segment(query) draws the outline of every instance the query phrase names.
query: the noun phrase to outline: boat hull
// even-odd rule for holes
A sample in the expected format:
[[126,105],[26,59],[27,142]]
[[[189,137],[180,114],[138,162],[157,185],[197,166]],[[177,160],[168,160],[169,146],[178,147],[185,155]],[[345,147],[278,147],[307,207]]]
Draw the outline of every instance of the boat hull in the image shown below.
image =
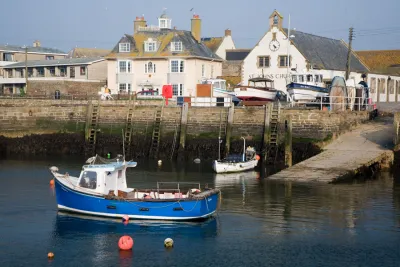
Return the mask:
[[249,101],[253,100],[254,101],[274,101],[276,97],[277,93],[277,91],[272,91],[262,90],[251,88],[236,88],[234,91],[236,97],[240,99],[241,100]]
[[327,88],[309,85],[300,84],[294,83],[292,83],[287,86],[287,91],[291,97],[294,101],[314,101],[318,98],[323,97],[325,97],[329,95],[329,91]]
[[213,166],[214,171],[217,173],[229,173],[240,172],[248,170],[253,169],[257,166],[258,162],[258,160],[250,160],[252,161],[242,162],[231,163],[229,162],[222,162],[214,161]]
[[121,218],[126,215],[133,219],[166,220],[196,220],[208,218],[216,212],[219,200],[219,191],[215,191],[214,193],[198,199],[186,199],[154,200],[147,201],[137,200],[119,200],[107,199],[104,197],[80,192],[64,184],[55,177],[55,189],[58,208],[59,210],[96,216],[117,218]]

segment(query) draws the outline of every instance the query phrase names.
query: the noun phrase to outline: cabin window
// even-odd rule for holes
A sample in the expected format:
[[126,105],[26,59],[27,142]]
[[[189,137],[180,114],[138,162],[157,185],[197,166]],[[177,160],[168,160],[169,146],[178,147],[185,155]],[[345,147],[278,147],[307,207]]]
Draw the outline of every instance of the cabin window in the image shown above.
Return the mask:
[[119,170],[118,173],[118,178],[121,178],[122,176],[122,170]]
[[298,78],[298,82],[304,82],[304,76],[303,75],[299,75]]
[[312,82],[313,80],[313,75],[307,75],[307,82]]
[[220,82],[221,89],[226,90],[226,83],[223,81]]
[[297,80],[297,75],[292,75],[292,82],[295,82],[296,84]]
[[85,171],[83,173],[79,183],[79,186],[85,188],[92,189],[96,189],[97,185],[97,173],[92,171]]
[[215,82],[213,85],[213,89],[219,89],[220,87],[220,82]]

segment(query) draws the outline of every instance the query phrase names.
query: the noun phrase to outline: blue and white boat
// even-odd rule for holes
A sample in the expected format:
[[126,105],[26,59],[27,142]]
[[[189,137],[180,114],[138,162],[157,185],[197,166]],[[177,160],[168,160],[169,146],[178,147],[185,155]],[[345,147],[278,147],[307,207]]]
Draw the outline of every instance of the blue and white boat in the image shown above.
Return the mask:
[[138,164],[132,161],[126,162],[123,156],[119,156],[115,159],[109,160],[96,156],[89,159],[83,167],[79,177],[75,177],[71,176],[67,173],[63,174],[59,173],[57,167],[51,167],[50,169],[54,177],[57,204],[59,210],[90,215],[117,218],[123,218],[127,216],[132,219],[173,220],[195,220],[208,218],[214,214],[217,210],[220,198],[220,190],[206,188],[202,189],[199,183],[157,183],[157,188],[153,189],[139,189],[127,187],[126,174],[127,168],[134,167]]
[[313,102],[323,97],[327,97],[329,94],[329,89],[325,85],[323,81],[323,75],[319,74],[309,73],[302,74],[296,73],[291,75],[291,82],[287,86],[287,91],[291,99],[296,102]]

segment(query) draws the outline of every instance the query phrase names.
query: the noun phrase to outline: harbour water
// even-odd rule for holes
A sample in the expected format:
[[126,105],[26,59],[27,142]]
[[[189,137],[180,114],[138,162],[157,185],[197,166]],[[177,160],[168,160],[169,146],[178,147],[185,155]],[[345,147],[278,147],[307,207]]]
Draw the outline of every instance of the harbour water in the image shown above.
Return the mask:
[[[61,172],[68,172],[72,175],[78,175],[85,158],[31,158],[0,160],[0,246],[0,266],[167,266],[355,266],[400,266],[400,186],[390,173],[381,173],[376,179],[356,183],[335,185],[319,184],[300,184],[268,181],[255,171],[240,174],[216,175],[211,171],[211,162],[189,163],[182,165],[166,162],[159,168],[156,161],[144,161],[128,172],[128,186],[133,187],[153,187],[157,181],[175,181],[198,182],[222,189],[221,210],[215,218],[202,222],[181,223],[140,221],[131,221],[126,227],[120,220],[100,219],[57,212],[54,192],[49,185],[51,177],[48,168],[53,165],[58,166]],[[132,236],[135,242],[133,252],[120,252],[117,245],[119,237],[126,234]],[[168,237],[174,239],[174,248],[168,250],[163,247],[163,240]],[[56,255],[50,261],[46,254],[51,251]]]

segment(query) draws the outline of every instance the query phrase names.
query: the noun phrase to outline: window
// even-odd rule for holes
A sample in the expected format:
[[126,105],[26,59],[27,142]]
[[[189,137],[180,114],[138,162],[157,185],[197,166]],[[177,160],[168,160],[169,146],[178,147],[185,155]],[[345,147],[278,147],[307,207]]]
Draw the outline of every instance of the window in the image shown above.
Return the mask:
[[298,82],[304,82],[304,76],[303,75],[299,75],[298,78]]
[[8,69],[7,72],[7,76],[8,78],[12,78],[13,77],[13,73],[12,69]]
[[202,70],[201,74],[202,72],[201,76],[204,77],[205,77],[205,66],[206,65],[202,64]]
[[85,188],[92,189],[96,189],[97,185],[97,173],[92,171],[85,171],[83,173],[79,183],[79,186]]
[[119,46],[119,52],[121,53],[130,52],[130,43],[120,43]]
[[214,66],[211,66],[211,78],[215,77],[214,76]]
[[60,72],[60,76],[63,77],[65,77],[67,72],[66,67],[59,67]]
[[382,79],[378,79],[378,83],[379,91],[382,95],[383,94],[386,92],[386,79],[384,78],[380,78]]
[[397,94],[400,94],[400,80],[397,80],[396,85],[397,83]]
[[80,67],[80,75],[82,76],[86,75],[86,67]]
[[171,51],[174,52],[179,52],[183,50],[182,42],[172,42],[171,45]]
[[33,77],[33,69],[32,68],[28,68],[28,77]]
[[184,61],[182,60],[172,60],[171,63],[170,69],[172,73],[183,73],[184,71]]
[[173,91],[173,95],[176,96],[182,96],[183,94],[183,84],[174,84],[172,85]]
[[70,78],[75,78],[75,67],[70,67]]
[[37,68],[37,77],[44,77],[45,75],[45,73],[44,68]]
[[376,93],[376,78],[371,78],[371,80],[370,89],[371,93]]
[[313,81],[318,82],[320,82],[319,78],[321,77],[319,75],[315,75],[315,80]]
[[131,61],[119,61],[119,73],[131,73]]
[[24,77],[23,76],[23,69],[15,69],[15,77],[20,78]]
[[297,75],[292,75],[292,82],[297,83]]
[[131,90],[131,84],[121,83],[119,85],[119,89],[120,93],[129,93]]
[[155,64],[151,62],[150,62],[146,64],[145,65],[145,73],[155,73],[156,71],[156,64]]
[[54,77],[55,75],[56,77],[55,68],[56,67],[50,67],[49,70],[50,76]]
[[11,53],[4,53],[3,56],[3,61],[13,61],[13,54]]
[[313,75],[307,75],[307,82],[312,82],[313,80]]
[[146,41],[145,44],[145,52],[153,52],[157,51],[157,43],[152,41]]
[[276,14],[273,19],[273,24],[276,25],[278,24],[278,17]]
[[[287,63],[288,63],[287,60],[288,62],[287,58],[289,57],[285,56],[279,56],[279,67],[286,67],[288,66]],[[291,65],[291,61],[290,59],[289,65],[290,66]]]
[[46,56],[46,60],[54,60],[54,56]]
[[394,94],[395,82],[395,80],[391,79],[389,82],[389,92],[390,94]]
[[268,56],[259,56],[258,59],[258,66],[259,68],[263,68],[270,67],[270,57]]

